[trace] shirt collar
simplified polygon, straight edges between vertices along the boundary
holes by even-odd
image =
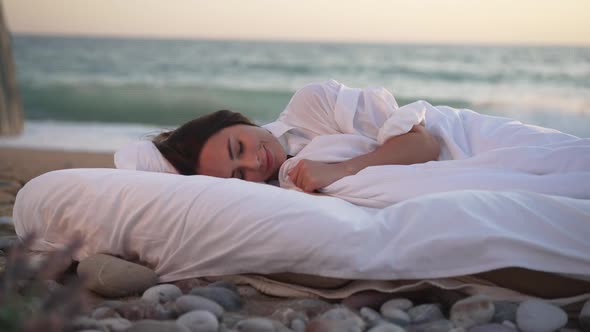
[[[295,127],[287,125],[284,122],[276,121],[265,125],[261,126],[270,131],[273,136],[275,136],[286,152],[289,153],[289,148],[287,140],[284,134]]]

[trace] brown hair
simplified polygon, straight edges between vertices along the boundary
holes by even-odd
[[[200,117],[190,121],[182,125],[174,130],[161,133],[152,139],[152,141],[160,152],[176,169],[180,174],[187,175],[195,175],[199,160],[201,150],[209,138],[222,129],[239,124],[255,126],[253,122],[240,113],[234,112],[227,110],[221,110]]]

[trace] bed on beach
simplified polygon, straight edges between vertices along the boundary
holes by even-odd
[[[14,220],[17,233],[21,238],[32,231],[39,236],[32,250],[51,251],[62,248],[77,235],[82,235],[82,246],[73,258],[78,261],[97,253],[107,253],[143,263],[158,273],[161,283],[200,277],[214,278],[231,276],[235,281],[248,283],[269,294],[283,296],[319,296],[327,298],[343,298],[364,290],[399,292],[430,286],[487,294],[498,299],[519,299],[526,294],[549,298],[562,305],[590,298],[589,278],[590,272],[590,201],[585,200],[525,192],[463,190],[422,196],[380,209],[360,207],[338,198],[315,196],[262,184],[203,176],[191,176],[110,169],[73,169],[50,172],[31,180],[18,194],[14,209]]]

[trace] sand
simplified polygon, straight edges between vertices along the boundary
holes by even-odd
[[[25,182],[32,178],[47,172],[60,169],[77,168],[113,168],[113,154],[109,153],[68,151],[58,150],[47,150],[16,148],[0,148],[0,178],[10,177]]]

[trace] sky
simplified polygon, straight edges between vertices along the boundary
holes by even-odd
[[[524,44],[577,45],[590,46],[590,0],[362,0],[115,0],[1,0],[4,6],[4,12],[10,31],[17,33],[154,37],[159,38],[238,39],[374,42],[444,43]]]

